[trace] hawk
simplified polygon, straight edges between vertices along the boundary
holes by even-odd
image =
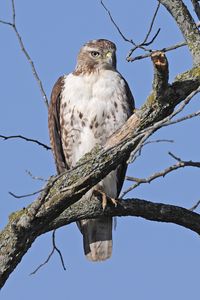
[[[89,151],[96,145],[102,145],[117,129],[123,125],[133,112],[134,108],[134,99],[127,83],[120,73],[116,70],[116,47],[114,43],[108,40],[102,39],[88,41],[80,50],[78,55],[76,68],[72,73],[60,77],[53,87],[49,109],[49,128],[50,140],[55,160],[58,173],[62,173],[64,170],[73,168],[82,156]],[[92,261],[101,261],[110,257],[112,253],[112,218],[104,216],[96,219],[82,220],[78,222],[78,226],[83,236],[84,251],[87,258]],[[123,183],[127,166],[125,161],[82,197],[89,199],[94,195],[94,189],[98,190],[112,198],[118,197]]]

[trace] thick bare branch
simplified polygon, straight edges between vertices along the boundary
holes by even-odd
[[[117,207],[111,206],[106,207],[105,211],[103,211],[100,201],[96,199],[92,199],[91,203],[87,201],[80,201],[70,207],[70,209],[65,211],[47,227],[45,228],[44,232],[52,230],[54,228],[58,228],[73,222],[79,219],[90,218],[94,218],[105,215],[110,216],[130,216],[141,217],[151,221],[168,222],[176,224],[182,226],[200,234],[200,215],[189,210],[181,207],[159,203],[152,202],[144,200],[133,198],[135,199],[118,200],[118,204]]]
[[[168,66],[168,62],[164,53],[159,51],[156,51],[152,53],[151,58],[153,62],[154,68],[154,69],[153,90],[157,99],[159,98],[160,103],[162,103],[165,93],[166,90],[168,86],[169,73]]]

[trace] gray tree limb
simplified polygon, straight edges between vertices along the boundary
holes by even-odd
[[[73,205],[72,205],[70,210],[66,210],[45,229],[44,233],[51,230],[71,223],[79,219],[83,219],[94,218],[105,215],[110,216],[130,216],[141,217],[148,220],[162,222],[173,223],[182,226],[195,232],[200,234],[200,215],[182,207],[160,203],[156,203],[140,199],[134,199],[118,200],[118,206],[116,207],[110,205],[103,211],[100,200],[94,199],[93,198],[92,203],[90,200],[84,201],[79,201]]]

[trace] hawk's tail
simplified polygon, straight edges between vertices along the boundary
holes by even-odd
[[[102,261],[107,259],[111,256],[112,252],[112,218],[103,216],[105,217],[103,217],[95,219],[84,220],[80,221],[78,225],[83,235],[83,239],[84,251],[87,258],[91,261]]]

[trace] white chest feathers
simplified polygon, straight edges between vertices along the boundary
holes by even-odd
[[[124,80],[118,72],[110,70],[103,70],[98,73],[92,73],[89,75],[76,75],[70,74],[64,77],[64,85],[61,97],[60,122],[61,122],[61,135],[64,153],[71,166],[74,166],[76,163],[85,153],[90,151],[95,145],[104,143],[108,137],[118,129],[128,118],[130,114],[126,90],[126,84]]]

